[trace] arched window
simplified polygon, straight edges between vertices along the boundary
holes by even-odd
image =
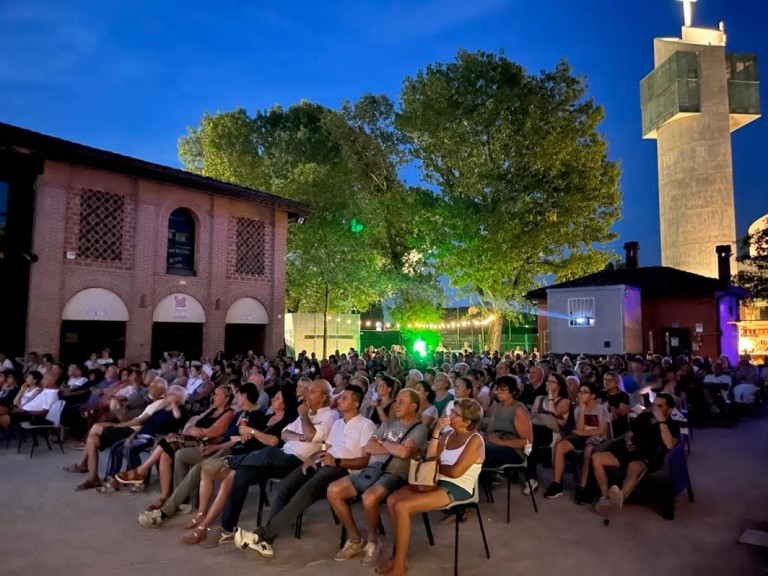
[[[171,213],[168,224],[167,274],[190,275],[195,275],[194,263],[195,249],[195,224],[191,213],[186,208],[178,208]]]

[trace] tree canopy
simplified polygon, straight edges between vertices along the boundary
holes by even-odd
[[[423,213],[433,250],[431,256],[437,271],[449,277],[451,285],[467,293],[478,293],[489,308],[510,315],[513,302],[520,302],[541,276],[552,275],[563,280],[603,268],[611,258],[603,245],[617,237],[609,228],[620,217],[619,167],[607,158],[607,141],[596,131],[604,112],[586,93],[585,80],[573,76],[566,62],[560,62],[554,70],[532,75],[500,54],[461,51],[452,63],[431,65],[405,81],[396,125],[410,135],[410,149],[430,187],[421,202],[434,208]]]
[[[249,116],[243,109],[203,116],[200,124],[179,141],[179,153],[185,168],[200,174],[261,189],[308,203],[311,211],[304,226],[293,226],[289,232],[287,305],[290,311],[361,311],[385,298],[400,322],[437,318],[444,298],[436,275],[447,275],[451,285],[468,294],[479,294],[486,307],[506,316],[513,313],[514,305],[545,276],[566,279],[603,268],[612,256],[601,248],[616,237],[609,228],[620,216],[619,166],[607,158],[607,143],[598,130],[604,111],[588,96],[584,79],[573,76],[566,62],[534,76],[501,54],[460,51],[453,62],[434,64],[405,79],[398,107],[384,95],[365,95],[356,102],[344,101],[337,110],[304,101],[284,109],[278,106]],[[417,171],[420,186],[407,186],[402,174]]]
[[[758,300],[768,300],[768,225],[746,236],[741,241],[743,256],[739,260],[743,265],[734,277],[734,283],[749,290],[752,294],[752,298]]]

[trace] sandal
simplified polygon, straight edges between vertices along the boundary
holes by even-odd
[[[63,468],[64,471],[72,473],[87,473],[89,468],[85,467],[84,468],[79,465],[79,463],[77,463],[70,466],[64,467]]]
[[[200,523],[205,518],[206,514],[202,512],[198,512],[191,521],[186,524],[183,528],[185,530],[192,530],[198,527]]]
[[[94,488],[101,486],[101,481],[97,478],[90,478],[75,487],[75,491],[82,491]]]
[[[137,469],[133,469],[128,471],[119,473],[115,477],[116,480],[121,483],[136,484],[143,483],[146,477],[146,474],[141,474]]]
[[[374,569],[376,574],[386,574],[394,570],[394,557],[390,557]]]
[[[162,508],[166,501],[166,498],[161,497],[160,499],[159,499],[154,503],[147,507],[146,511],[150,511],[157,510],[161,508]]]
[[[181,539],[183,543],[191,545],[196,545],[206,540],[207,538],[209,529],[203,526],[199,526],[199,527],[189,534],[185,536]]]
[[[111,493],[116,492],[120,490],[120,484],[113,477],[109,482],[97,488],[97,492],[102,494],[107,493]]]

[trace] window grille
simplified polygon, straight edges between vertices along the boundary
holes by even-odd
[[[568,314],[570,327],[593,327],[595,324],[595,301],[594,297],[587,297],[583,298],[568,298]]]
[[[123,250],[123,235],[124,199],[122,195],[96,190],[83,190],[80,205],[80,224],[78,242],[78,253],[81,258],[110,261],[121,261]]]
[[[237,218],[236,241],[236,273],[245,275],[260,276],[265,274],[265,222],[253,219]]]

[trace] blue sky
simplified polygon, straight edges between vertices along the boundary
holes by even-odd
[[[586,76],[592,97],[606,108],[606,119],[600,128],[609,140],[611,158],[621,161],[625,216],[613,228],[621,237],[613,246],[619,253],[626,240],[641,241],[641,265],[660,264],[656,158],[655,142],[640,139],[639,80],[653,69],[653,37],[679,36],[683,5],[673,0],[475,0],[288,2],[68,1],[0,1],[0,120],[78,142],[178,167],[176,143],[188,125],[196,125],[203,112],[225,111],[240,105],[251,112],[278,104],[287,106],[304,98],[330,106],[369,92],[398,96],[403,78],[433,62],[453,60],[458,48],[504,52],[532,72],[552,68],[561,57],[567,57],[575,72]],[[751,222],[768,211],[768,121],[761,119],[733,134],[733,148],[738,234],[743,234]],[[768,3],[764,0],[700,0],[694,6],[694,25],[713,27],[725,21],[729,51],[754,52],[762,59],[762,75],[768,74]],[[761,87],[763,109],[768,109],[765,82]]]

